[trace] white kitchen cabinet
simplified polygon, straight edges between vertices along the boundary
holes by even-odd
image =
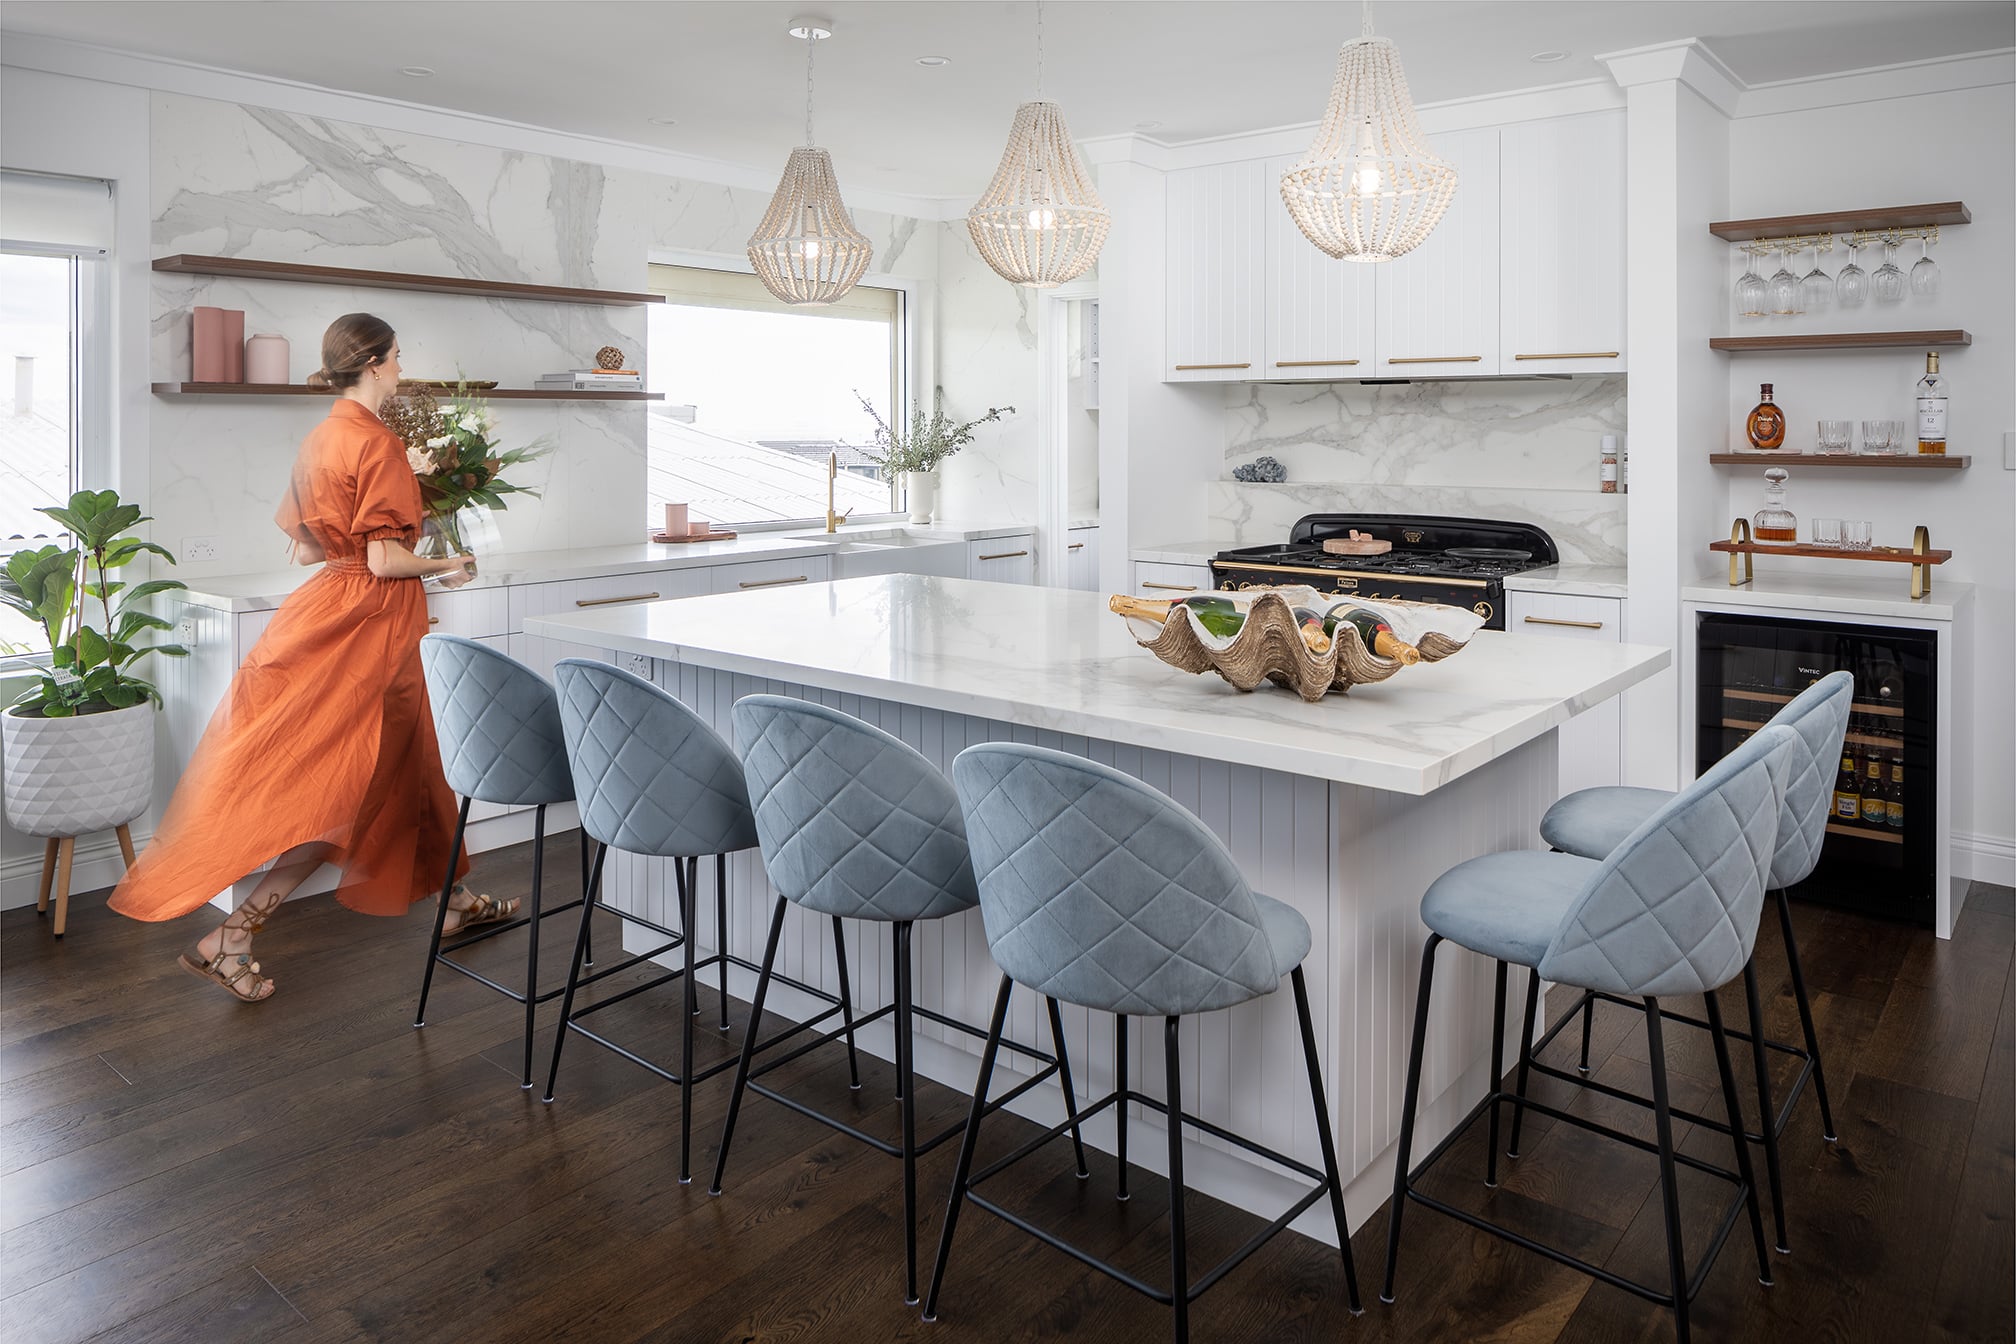
[[[1036,583],[1036,560],[1032,533],[1020,533],[968,542],[968,577],[977,580],[1008,583],[1031,584]]]
[[[1093,526],[1069,529],[1067,537],[1066,568],[1066,588],[1078,591],[1096,591],[1099,585],[1099,527]]]
[[[826,555],[814,553],[802,556],[773,560],[717,566],[708,571],[711,593],[732,593],[826,581],[829,573],[829,563]]]
[[[1450,206],[1425,242],[1399,259],[1375,265],[1375,374],[1380,377],[1493,375],[1500,372],[1499,128],[1492,127],[1432,135],[1431,146],[1456,166],[1459,184]]]
[[[702,595],[709,591],[707,568],[694,568],[519,585],[504,589],[509,595],[509,654],[550,680],[555,662],[564,657],[609,658],[608,650],[522,634],[527,617],[641,602]]]
[[[1160,562],[1134,561],[1132,589],[1140,596],[1170,599],[1178,599],[1189,595],[1214,591],[1213,573],[1208,566]]]
[[[1322,252],[1302,234],[1278,195],[1280,175],[1299,160],[1292,156],[1266,161],[1261,188],[1265,215],[1264,366],[1257,375],[1268,380],[1357,378],[1373,374],[1375,330],[1374,312],[1377,265],[1335,259]]]
[[[1625,113],[1615,110],[1508,125],[1500,132],[1501,366],[1504,373],[1601,373],[1626,369]]]
[[[430,633],[451,634],[479,640],[505,635],[510,629],[509,588],[498,587],[466,588],[455,589],[429,589],[426,594]]]
[[[1623,599],[1554,593],[1513,591],[1507,593],[1507,630],[1511,633],[1538,635],[1583,642],[1618,643],[1623,641]],[[1559,753],[1558,790],[1563,795],[1578,789],[1620,784],[1622,776],[1622,701],[1615,696],[1556,729]]]
[[[1263,161],[1255,160],[1184,169],[1167,174],[1165,381],[1244,381],[1264,377],[1265,237],[1267,225]]]

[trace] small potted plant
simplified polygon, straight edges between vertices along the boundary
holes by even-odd
[[[904,477],[910,522],[921,525],[930,523],[936,505],[938,465],[972,440],[977,426],[996,421],[1016,410],[1013,406],[989,408],[985,415],[964,423],[952,421],[939,405],[928,415],[914,403],[908,425],[900,431],[891,427],[876,410],[872,403],[857,390],[857,398],[876,424],[874,447],[863,450],[878,461],[882,477],[890,482]]]
[[[148,597],[187,586],[176,580],[156,579],[130,586],[113,575],[146,552],[174,561],[159,545],[122,534],[148,518],[109,491],[77,491],[66,506],[39,509],[64,527],[75,545],[27,548],[8,555],[0,582],[0,601],[40,625],[50,645],[51,666],[0,718],[4,739],[4,799],[11,825],[29,835],[67,838],[124,825],[145,812],[152,792],[153,725],[149,711],[161,702],[157,688],[127,670],[149,653],[186,655],[181,645],[137,643],[147,631],[171,629],[170,623],[145,609]]]

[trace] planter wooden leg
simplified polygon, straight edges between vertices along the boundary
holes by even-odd
[[[130,871],[136,860],[136,856],[128,824],[121,824],[115,829],[125,868]]]
[[[60,939],[65,931],[67,916],[67,907],[70,891],[71,871],[76,841],[73,836],[60,839],[56,873],[55,910],[52,935]]]
[[[53,836],[46,840],[44,859],[41,873],[36,907],[38,918],[46,915],[49,905],[49,898],[57,864],[59,840]]]

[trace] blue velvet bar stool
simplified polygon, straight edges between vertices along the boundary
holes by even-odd
[[[732,1066],[732,1057],[700,1070],[692,1063],[697,971],[719,966],[722,1030],[728,1027],[726,973],[733,958],[725,948],[725,856],[756,844],[756,832],[739,763],[724,741],[688,707],[651,682],[598,660],[562,659],[555,666],[559,711],[583,832],[598,842],[551,1062],[545,1100],[553,1101],[563,1047],[570,1033],[579,1034],[679,1086],[681,1097],[680,1183],[690,1181],[692,1085]],[[589,1029],[581,1019],[677,979],[683,990],[680,1052],[675,1072]],[[677,930],[599,902],[602,872],[609,849],[672,860],[680,910]],[[669,941],[584,978],[582,974],[593,913],[598,907]],[[697,963],[691,934],[696,918],[699,857],[716,857],[717,928],[722,934],[723,948]],[[681,967],[577,1009],[575,1000],[580,987],[675,949],[684,949]]]
[[[1781,804],[1794,756],[1794,730],[1778,726],[1760,731],[1658,810],[1601,861],[1554,853],[1509,850],[1460,863],[1430,885],[1420,915],[1431,932],[1424,947],[1389,1219],[1388,1258],[1382,1300],[1392,1302],[1403,1215],[1410,1199],[1673,1310],[1680,1344],[1689,1340],[1689,1305],[1741,1213],[1747,1208],[1762,1284],[1772,1282],[1756,1187],[1716,991],[1739,974],[1752,955],[1767,880],[1776,850]],[[1423,1175],[1487,1110],[1491,1120],[1484,1181],[1495,1186],[1500,1103],[1507,1102],[1657,1154],[1666,1237],[1668,1285],[1664,1290],[1638,1283],[1430,1196],[1417,1187]],[[1501,1065],[1507,964],[1521,965],[1552,982],[1641,999],[1644,1005],[1657,1144],[1503,1089]],[[1445,939],[1497,961],[1490,1086],[1485,1097],[1416,1168],[1410,1164],[1436,951]],[[1659,998],[1678,994],[1703,994],[1737,1168],[1733,1173],[1674,1149]],[[1675,1164],[1690,1166],[1738,1187],[1697,1269],[1690,1273],[1682,1241]]]
[[[906,1266],[905,1301],[917,1303],[916,1228],[916,1158],[969,1128],[964,1120],[919,1143],[915,1131],[914,1020],[921,1018],[980,1038],[980,1028],[914,1004],[912,932],[917,921],[941,919],[968,911],[979,901],[957,797],[950,783],[920,752],[880,729],[827,706],[782,696],[758,695],[738,700],[732,712],[766,870],[778,891],[748,1029],[726,1117],[711,1193],[719,1194],[745,1087],[902,1160]],[[847,1007],[844,1025],[756,1068],[756,1029],[768,993],[787,902],[832,918],[842,1000],[851,999],[842,920],[851,919],[889,924],[893,945],[894,1001],[858,1019]],[[893,1015],[901,1141],[892,1145],[759,1081],[765,1073],[844,1034],[855,1088],[854,1033],[885,1015]],[[1082,1176],[1089,1175],[1076,1125],[1076,1103],[1057,1000],[1046,1001],[1055,1055],[1008,1043],[1044,1067],[984,1107],[995,1110],[1056,1075],[1060,1082]]]
[[[1172,1309],[1174,1340],[1188,1340],[1190,1303],[1326,1194],[1342,1255],[1349,1308],[1361,1310],[1340,1180],[1301,962],[1312,948],[1309,926],[1294,908],[1249,889],[1229,853],[1200,821],[1162,793],[1125,774],[1066,753],[1020,744],[992,743],[968,748],[955,759],[953,776],[967,828],[990,953],[1002,970],[972,1114],[962,1146],[923,1316],[934,1320],[960,1210],[969,1201]],[[1166,1101],[1130,1089],[1122,1054],[1114,1091],[1079,1113],[1084,1118],[1112,1106],[1123,1137],[1131,1102],[1167,1117],[1171,1277],[1166,1289],[1147,1282],[1031,1223],[975,1189],[1063,1132],[1059,1125],[976,1173],[972,1170],[985,1097],[1013,990],[1017,984],[1059,1000],[1117,1015],[1116,1043],[1125,1041],[1129,1015],[1163,1018]],[[1178,1040],[1182,1017],[1226,1009],[1277,991],[1283,977],[1291,980],[1323,1164],[1319,1170],[1182,1111]],[[1315,1186],[1222,1263],[1195,1279],[1189,1268],[1181,1133],[1185,1124],[1316,1182]],[[1119,1156],[1124,1199],[1126,1159],[1124,1137]]]
[[[436,915],[413,1026],[422,1028],[435,966],[444,965],[523,1005],[525,1022],[521,1087],[531,1087],[534,1023],[537,1006],[561,994],[560,988],[538,992],[539,920],[580,906],[584,897],[550,909],[542,905],[546,808],[575,798],[553,687],[530,668],[475,640],[433,633],[421,638],[420,653],[446,780],[461,801],[442,895]],[[508,986],[452,959],[442,947],[448,902],[471,808],[472,802],[535,807],[532,880],[527,917],[484,924],[448,949],[455,953],[514,929],[529,928],[524,989]],[[586,892],[586,846],[583,842],[583,888]]]
[[[1804,1047],[1764,1038],[1754,961],[1743,968],[1750,1032],[1727,1029],[1729,1037],[1750,1042],[1761,1113],[1759,1132],[1749,1136],[1764,1147],[1779,1251],[1789,1252],[1778,1142],[1810,1078],[1828,1143],[1836,1140],[1818,1040],[1795,939],[1787,889],[1809,876],[1818,862],[1832,808],[1832,788],[1852,707],[1853,677],[1843,670],[1822,678],[1790,701],[1764,725],[1788,727],[1796,734],[1768,881],[1776,903],[1795,999],[1803,1028]],[[1607,787],[1580,790],[1559,800],[1541,820],[1541,835],[1555,850],[1602,860],[1674,796],[1671,792],[1641,788]],[[1523,1097],[1528,1070],[1589,1087],[1622,1100],[1645,1104],[1642,1097],[1576,1076],[1531,1059],[1579,1014],[1582,1030],[1580,1073],[1587,1074],[1591,1018],[1598,999],[1639,1010],[1643,1004],[1596,991],[1587,991],[1541,1040],[1522,1049],[1518,1090]],[[1791,1055],[1802,1061],[1780,1108],[1773,1107],[1767,1062],[1770,1049]],[[1522,1042],[1533,1041],[1537,980],[1530,982]],[[1679,1118],[1717,1130],[1725,1128],[1719,1120],[1676,1109]],[[1662,1007],[1666,1019],[1705,1029],[1708,1022]],[[1519,1145],[1519,1113],[1515,1113],[1511,1149],[1515,1156]]]

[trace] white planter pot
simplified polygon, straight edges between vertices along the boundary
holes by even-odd
[[[146,702],[127,709],[62,718],[23,717],[10,710],[0,714],[0,736],[4,736],[4,798],[8,821],[15,829],[31,836],[66,837],[113,829],[140,817],[150,802],[153,781],[154,707]]]
[[[910,523],[919,525],[930,524],[936,506],[939,478],[936,472],[906,472],[906,490]]]

